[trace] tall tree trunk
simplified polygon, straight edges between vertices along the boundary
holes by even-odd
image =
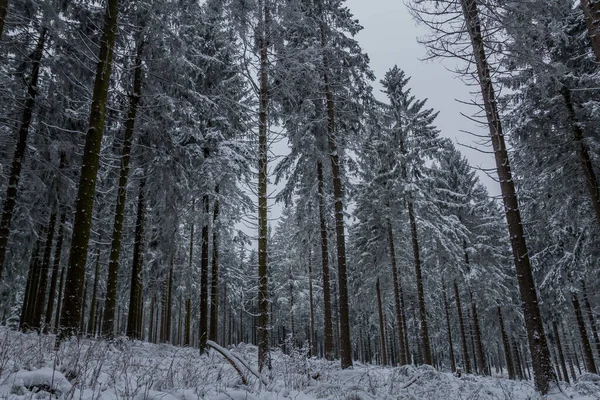
[[[582,281],[583,298],[586,311],[592,332],[592,334],[596,348],[598,356],[600,357],[600,340],[596,323],[592,310],[588,294],[586,285],[584,281]]]
[[[315,318],[314,305],[312,271],[312,244],[309,248],[308,265],[309,291],[309,295],[310,327],[310,335],[311,357],[317,357],[317,341],[315,327]]]
[[[139,185],[138,204],[135,232],[133,259],[131,273],[130,293],[129,310],[127,322],[127,336],[136,339],[140,339],[141,333],[138,329],[141,318],[142,290],[142,271],[143,263],[144,241],[145,209],[146,205],[144,192],[145,182],[145,178],[142,178]]]
[[[36,281],[37,270],[39,263],[39,253],[41,245],[41,240],[43,233],[43,227],[41,232],[38,236],[35,244],[32,250],[26,285],[20,318],[19,327],[20,331],[26,331],[30,329],[30,312],[34,296],[37,290]]]
[[[589,148],[585,141],[584,133],[576,113],[571,90],[563,85],[560,90],[563,99],[568,112],[568,118],[571,125],[572,132],[580,162],[584,175],[586,184],[590,198],[591,204],[595,214],[596,221],[600,226],[600,190],[589,152]]]
[[[118,186],[113,226],[108,272],[104,311],[103,335],[110,338],[114,333],[115,308],[116,306],[121,244],[122,238],[129,169],[136,117],[141,97],[142,85],[142,63],[143,41],[138,46],[134,67],[133,90],[129,97],[129,108],[125,125],[125,130],[120,165],[119,188]]]
[[[511,348],[509,339],[506,331],[500,306],[497,307],[500,328],[504,350],[505,357],[509,379],[514,380],[515,378],[515,368],[513,360]]]
[[[155,329],[156,315],[155,317],[156,309],[156,296],[155,289],[153,289],[152,294],[150,305],[150,314],[149,331],[148,335],[149,337],[148,341],[151,343],[154,343]]]
[[[422,345],[423,357],[423,363],[430,365],[432,364],[429,337],[425,300],[422,272],[416,218],[413,206],[412,200],[408,200],[407,203],[409,219],[410,221],[414,264],[415,268],[418,298],[420,322],[421,322],[421,328],[420,332]]]
[[[267,200],[267,181],[268,145],[267,137],[269,97],[268,66],[269,68],[268,51],[270,44],[270,13],[269,0],[259,0],[260,19],[259,32],[260,65],[259,69],[260,79],[259,102],[259,138],[258,161],[258,291],[258,312],[259,316],[258,327],[258,366],[260,372],[268,364],[269,352],[269,305],[267,255],[268,248],[267,243],[268,239]]]
[[[574,382],[575,380],[576,382],[577,377],[574,366],[573,357],[573,353],[571,350],[569,343],[569,338],[566,334],[566,332],[563,324],[561,322],[561,328],[564,340],[564,348],[567,355],[567,359],[569,366],[569,371]]]
[[[294,310],[295,304],[294,294],[293,279],[293,273],[290,267],[289,274],[289,290],[290,312],[290,344],[291,348],[290,351],[294,350],[295,344],[294,345],[295,330]],[[283,339],[287,341],[287,336]]]
[[[476,304],[473,298],[473,294],[470,288],[469,292],[471,304],[473,324],[475,338],[476,350],[476,359],[480,375],[489,375],[487,371],[487,367],[485,361],[485,354],[483,349],[482,336],[478,317]]]
[[[208,323],[209,319],[208,312],[208,298],[209,292],[208,288],[209,250],[209,198],[206,193],[203,197],[203,222],[201,234],[201,241],[202,245],[201,250],[201,268],[200,273],[201,277],[200,290],[200,310],[199,333],[199,348],[202,353],[206,350],[206,342],[208,339]],[[204,154],[208,156],[208,151]]]
[[[78,321],[81,311],[81,295],[85,278],[85,271],[90,234],[100,152],[103,134],[107,100],[112,64],[112,59],[117,28],[117,24],[119,4],[119,0],[107,0],[99,52],[90,112],[89,123],[83,155],[75,211],[69,261],[66,280],[63,309],[61,315],[61,338],[72,335],[77,333]]]
[[[8,7],[8,0],[0,0],[0,39],[2,38],[3,30],[5,23]]]
[[[79,332],[84,335],[86,334],[85,327],[86,329],[85,322],[85,318],[86,302],[87,298],[88,280],[86,279],[84,284],[84,288],[82,297],[81,302],[82,306],[81,309],[81,313],[79,321]]]
[[[444,306],[446,321],[447,334],[448,338],[449,350],[449,355],[451,367],[451,371],[456,371],[456,366],[454,350],[452,337],[450,320],[449,311],[449,307],[447,299],[445,283],[442,278],[442,291]]]
[[[557,349],[559,360],[560,366],[562,370],[562,374],[565,382],[570,383],[569,377],[565,360],[565,358],[558,329],[558,326],[555,320],[552,323],[555,342]]]
[[[37,293],[35,295],[35,305],[33,317],[31,323],[33,328],[39,331],[41,327],[42,319],[43,318],[45,309],[46,293],[48,278],[48,274],[52,249],[53,240],[56,222],[56,211],[53,211],[51,214],[47,232],[45,248],[39,275],[39,281]]]
[[[583,10],[588,32],[589,37],[591,42],[591,46],[594,52],[597,61],[600,62],[600,1],[596,0],[581,0],[580,4]]]
[[[40,64],[42,58],[47,29],[43,28],[39,37],[36,48],[31,57],[32,66],[32,70],[29,81],[27,83],[27,92],[22,116],[18,134],[18,139],[13,158],[0,224],[0,280],[2,277],[3,269],[11,226],[11,222],[16,204],[19,183],[22,166],[27,147],[27,139],[32,118],[37,93]],[[1,37],[6,11],[3,7],[7,7],[7,0],[0,0],[0,34]]]
[[[325,358],[331,361],[334,357],[333,327],[332,320],[331,287],[330,282],[329,256],[328,235],[325,207],[325,193],[322,161],[318,160],[317,165],[318,193],[319,201],[319,213],[321,240],[322,277],[323,285],[323,295],[324,327],[324,346]]]
[[[190,337],[191,329],[191,299],[187,297],[186,304],[186,312],[185,325],[184,342],[184,346],[187,346],[186,347],[191,345]]]
[[[477,0],[461,0],[467,30],[470,36],[480,85],[494,152],[498,176],[502,193],[518,282],[521,296],[521,300],[534,372],[536,388],[543,394],[547,393],[554,377],[541,314],[524,233],[515,186],[512,176],[509,159],[501,124],[490,70],[487,60],[484,40],[477,5]]]
[[[87,333],[93,337],[95,335],[96,327],[97,300],[97,295],[99,275],[100,263],[100,250],[98,247],[96,257],[96,261],[94,277],[94,282],[92,292],[92,296],[88,324]]]
[[[454,282],[454,289],[457,309],[459,320],[459,326],[461,338],[461,344],[463,360],[465,371],[465,373],[472,373],[470,358],[468,348],[465,326],[459,292],[458,287],[456,280]]]
[[[326,51],[327,41],[323,11],[322,0],[319,0],[318,5],[321,18],[321,46],[323,61],[323,81],[326,98],[327,110],[327,140],[331,166],[333,189],[336,231],[336,241],[338,265],[339,307],[340,333],[339,337],[341,365],[343,369],[352,367],[352,356],[349,315],[345,237],[344,212],[344,189],[342,181],[340,159],[337,135],[335,131],[335,109],[333,92],[331,87],[328,55]]]
[[[405,347],[404,338],[402,315],[400,296],[400,288],[398,276],[398,272],[395,252],[394,235],[390,219],[388,217],[387,222],[388,243],[392,268],[392,273],[394,289],[394,298],[396,319],[396,323],[399,330],[398,332],[399,344],[399,361],[400,365],[404,365],[408,363],[407,356],[407,352]]]
[[[579,330],[582,346],[583,357],[586,370],[590,373],[597,374],[597,369],[594,361],[592,349],[589,340],[585,323],[581,309],[580,303],[578,297],[575,293],[572,293],[572,302]]]
[[[219,201],[217,197],[214,202],[213,219],[213,251],[211,277],[210,307],[210,324],[209,339],[216,342],[218,341],[218,323],[219,309],[218,305],[219,297],[219,240],[218,229],[220,228],[218,223],[219,217]],[[218,185],[214,190],[218,197],[219,189]]]
[[[54,323],[54,332],[60,332],[60,319],[62,306],[63,294],[64,290],[65,278],[67,266],[64,266],[61,270],[59,281],[59,287],[57,295],[56,307],[56,311]]]
[[[173,284],[174,262],[173,253],[171,256],[169,272],[167,284],[167,299],[165,307],[166,311],[165,324],[165,342],[172,343],[171,335],[172,329],[172,309],[173,305],[172,296]]]
[[[380,336],[381,349],[382,365],[388,365],[387,358],[386,340],[385,329],[385,325],[383,308],[382,303],[379,277],[376,282],[376,289],[378,309],[379,320]],[[399,341],[402,342],[402,340]]]
[[[59,268],[60,268],[60,261],[64,236],[65,225],[66,221],[66,211],[63,210],[61,215],[54,257],[48,299],[45,320],[45,331],[48,332],[51,327],[51,321],[54,308]]]

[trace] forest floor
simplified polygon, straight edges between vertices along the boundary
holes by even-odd
[[[260,380],[255,374],[257,347],[249,345],[240,345],[225,352],[239,368],[247,381],[244,385],[240,376],[223,355],[213,349],[201,356],[196,349],[118,339],[111,342],[82,339],[63,343],[58,350],[54,350],[54,335],[23,334],[0,327],[0,399],[24,399],[123,400],[194,400],[201,399],[230,400],[337,399],[341,400],[442,399],[498,399],[509,400],[542,399],[528,381],[513,381],[500,377],[485,378],[467,375],[458,378],[449,373],[439,372],[429,366],[380,367],[357,363],[352,370],[341,370],[338,362],[308,359],[301,354],[288,356],[278,351],[272,352],[272,369]],[[574,385],[562,387],[562,393],[546,397],[550,399],[574,399],[583,400],[600,399],[600,378],[595,375],[583,375]]]

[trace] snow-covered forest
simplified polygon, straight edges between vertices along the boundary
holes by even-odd
[[[123,399],[509,399],[600,399],[600,274],[600,185],[597,175],[600,161],[600,0],[406,0],[404,5],[428,34],[419,39],[429,60],[449,59],[472,96],[465,125],[479,124],[481,134],[463,133],[496,167],[478,172],[436,121],[439,112],[411,91],[411,81],[398,58],[383,76],[375,76],[356,36],[363,28],[342,0],[0,0],[0,398]],[[494,178],[493,190],[479,180],[482,172]],[[380,82],[386,101],[375,97],[374,82]]]

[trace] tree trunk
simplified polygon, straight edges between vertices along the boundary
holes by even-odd
[[[142,292],[142,269],[143,263],[144,241],[145,209],[146,206],[144,190],[145,184],[145,178],[142,178],[139,185],[138,204],[137,216],[136,220],[133,259],[131,273],[130,293],[129,310],[127,322],[127,336],[131,338],[141,339],[141,331],[138,329],[141,318]]]
[[[312,243],[310,248],[309,246],[308,267],[309,291],[310,325],[310,340],[311,352],[310,350],[311,357],[317,357],[317,343],[315,327],[315,322],[314,301],[313,292],[312,269]]]
[[[473,296],[471,289],[469,292],[471,304],[473,324],[475,340],[476,348],[476,359],[480,375],[489,375],[487,371],[484,354],[481,331],[477,313],[477,308]]]
[[[318,191],[319,201],[319,212],[321,239],[322,272],[323,290],[324,331],[324,346],[325,358],[332,361],[334,357],[334,349],[333,332],[330,278],[329,259],[328,236],[325,208],[325,193],[322,161],[318,160],[317,165]]]
[[[186,347],[191,345],[190,337],[191,327],[191,299],[187,297],[186,304],[186,313],[185,324],[184,345]]]
[[[56,295],[56,289],[60,264],[60,260],[62,252],[62,248],[66,219],[66,211],[63,210],[61,215],[60,222],[55,250],[50,286],[45,319],[45,331],[48,332],[51,327],[51,321],[54,308],[54,303]]]
[[[563,349],[561,343],[557,322],[555,321],[552,322],[555,342],[557,349],[560,366],[562,370],[562,374],[565,382],[570,383],[569,377],[565,360]]]
[[[86,328],[85,323],[85,314],[86,306],[87,294],[88,282],[86,278],[84,285],[84,288],[82,297],[81,302],[82,306],[81,307],[81,312],[79,322],[79,332],[84,335],[86,334],[85,329]]]
[[[34,247],[32,250],[26,285],[19,324],[19,329],[22,331],[26,331],[30,329],[30,315],[32,304],[34,300],[34,294],[37,290],[36,281],[37,270],[39,263],[39,253],[41,245],[41,238],[44,231],[42,227],[42,230],[38,236]]]
[[[597,61],[600,62],[600,1],[596,0],[581,0],[581,6],[583,10],[588,32],[589,37],[591,42],[591,46],[594,52]]]
[[[585,323],[581,309],[580,303],[578,297],[575,293],[572,293],[572,302],[579,330],[582,346],[583,357],[586,370],[590,373],[597,374],[597,370],[595,364],[592,349],[589,340]]]
[[[563,85],[560,91],[567,109],[569,122],[570,122],[574,140],[581,165],[584,175],[586,184],[590,198],[591,204],[595,214],[596,221],[600,226],[600,191],[590,155],[588,146],[585,141],[583,130],[576,114],[575,107],[570,89]]]
[[[55,318],[54,323],[54,331],[58,333],[60,332],[60,320],[63,296],[64,287],[65,281],[65,272],[68,266],[64,266],[61,271],[60,278],[59,289],[57,295],[57,301]]]
[[[564,326],[561,322],[561,328],[564,340],[564,349],[567,355],[567,359],[569,366],[569,371],[574,382],[575,380],[576,382],[577,377],[574,366],[573,357],[573,353],[570,348],[569,342],[569,338],[567,337],[566,332],[564,328]]]
[[[114,217],[109,264],[108,268],[107,287],[105,299],[104,313],[103,334],[106,337],[112,337],[114,330],[115,309],[116,305],[120,257],[125,207],[127,192],[127,186],[129,174],[129,169],[136,117],[141,97],[142,83],[142,63],[143,41],[138,46],[134,68],[133,87],[133,91],[129,96],[129,108],[125,125],[125,131],[121,156],[120,169],[119,184]]]
[[[339,150],[335,128],[335,109],[333,93],[330,85],[329,66],[328,56],[326,52],[327,42],[322,4],[322,0],[319,0],[318,6],[322,20],[320,28],[321,32],[321,46],[323,61],[323,81],[327,106],[327,140],[331,166],[333,189],[336,231],[336,241],[338,265],[339,307],[340,333],[339,337],[341,364],[342,369],[352,367],[352,356],[349,315],[345,237],[344,212],[344,189],[342,181]]]
[[[442,291],[444,306],[446,321],[447,334],[448,338],[449,350],[449,355],[451,367],[451,371],[454,372],[457,370],[456,365],[452,337],[450,320],[449,311],[449,307],[447,299],[445,284],[444,280],[442,278]]]
[[[412,201],[408,199],[407,203],[409,219],[410,221],[414,264],[415,270],[418,296],[419,312],[421,327],[421,337],[423,357],[423,363],[430,365],[432,364],[426,311],[424,289],[422,274],[418,237],[417,224]]]
[[[8,7],[8,0],[0,0],[0,39],[2,38],[3,30],[5,23]]]
[[[591,328],[598,356],[600,357],[600,340],[596,323],[592,310],[588,294],[586,285],[584,281],[582,281],[583,298],[586,311]]]
[[[42,58],[47,29],[43,28],[40,34],[36,48],[31,58],[32,66],[32,70],[29,81],[27,83],[27,93],[20,125],[17,144],[14,153],[3,209],[2,216],[0,222],[0,280],[2,277],[3,269],[11,226],[12,219],[16,202],[21,171],[23,162],[27,147],[27,139],[31,122],[37,93],[40,64]],[[0,0],[0,34],[1,37],[6,11],[1,8],[7,5],[7,0]]]
[[[171,255],[170,265],[168,278],[167,285],[167,296],[165,308],[166,312],[165,321],[165,341],[172,344],[171,334],[172,332],[172,325],[171,327],[172,319],[172,290],[173,284],[174,262],[173,255]]]
[[[395,253],[395,248],[393,231],[390,219],[388,217],[387,222],[388,243],[392,268],[392,273],[394,289],[394,299],[396,315],[396,321],[399,331],[399,364],[404,365],[408,363],[406,350],[403,339],[404,337],[401,305],[400,296],[401,298],[396,258]]]
[[[104,122],[106,111],[106,105],[111,73],[113,51],[118,24],[117,24],[119,4],[119,0],[107,0],[105,16],[103,25],[92,99],[88,128],[82,160],[82,164],[76,201],[70,254],[66,280],[63,310],[61,316],[61,338],[72,335],[77,333],[78,318],[81,314],[81,295],[85,278],[85,271],[90,234],[100,152],[104,128]]]
[[[259,110],[259,138],[258,161],[258,291],[258,312],[259,316],[258,327],[258,366],[260,372],[268,364],[269,352],[269,305],[267,255],[268,248],[267,243],[268,238],[267,201],[267,183],[268,143],[267,139],[269,98],[268,73],[269,62],[268,57],[268,49],[270,45],[270,13],[269,0],[259,0],[260,19],[259,30],[260,65],[259,70],[260,77]]]
[[[88,323],[88,334],[93,337],[95,333],[96,329],[96,324],[97,302],[97,295],[99,275],[100,263],[100,250],[98,247],[97,252],[95,270],[94,278],[94,282],[92,292],[92,297],[90,311]]]
[[[536,388],[543,394],[547,393],[554,376],[539,306],[537,294],[530,263],[516,191],[510,167],[510,163],[500,120],[495,92],[493,87],[491,74],[486,55],[484,39],[482,35],[482,29],[477,7],[477,0],[461,0],[467,30],[470,36],[473,49],[473,53],[477,68],[479,81],[495,156],[496,165],[502,193],[518,282],[521,296],[521,300],[534,371]]]
[[[201,241],[202,245],[201,250],[201,264],[200,277],[201,281],[200,286],[200,310],[199,333],[199,348],[202,353],[207,349],[206,342],[208,339],[208,323],[209,319],[208,312],[208,298],[209,292],[208,288],[209,250],[209,198],[206,193],[203,197],[203,222],[201,234]],[[204,154],[208,156],[208,152],[206,150]]]
[[[54,210],[51,214],[47,232],[44,254],[39,271],[39,280],[38,289],[35,295],[35,304],[33,316],[31,323],[32,328],[40,331],[43,315],[44,317],[47,284],[50,261],[54,234],[56,222],[56,213]]]
[[[514,380],[515,378],[515,368],[512,355],[510,343],[505,327],[501,310],[500,306],[497,307],[500,328],[504,350],[505,357],[507,368],[508,375],[509,379]]]
[[[376,282],[376,289],[378,309],[379,320],[380,336],[381,349],[382,365],[388,365],[387,358],[386,340],[385,329],[385,325],[383,308],[382,303],[379,277]],[[402,340],[399,341],[402,342]]]
[[[454,281],[454,288],[456,303],[458,314],[459,320],[459,324],[461,339],[461,344],[463,360],[465,370],[464,372],[468,374],[472,373],[470,358],[468,348],[465,326],[459,292],[457,283],[458,282]]]
[[[219,213],[219,201],[217,197],[214,202],[213,219],[213,253],[212,262],[210,304],[211,305],[210,312],[210,324],[209,339],[218,343],[218,323],[219,309],[218,305],[219,297],[219,242],[218,244],[219,237],[218,233],[219,225],[218,227]],[[219,189],[218,185],[214,190],[218,197]]]

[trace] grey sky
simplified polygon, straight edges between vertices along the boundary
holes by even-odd
[[[442,135],[451,138],[454,142],[477,147],[474,137],[460,130],[485,135],[486,131],[460,114],[470,115],[476,110],[455,100],[469,101],[472,97],[467,86],[452,71],[456,64],[451,60],[437,61],[421,61],[426,55],[426,48],[416,41],[426,33],[425,27],[416,25],[402,0],[347,0],[346,4],[364,28],[359,34],[357,38],[363,49],[370,56],[371,66],[378,80],[374,84],[374,93],[378,99],[385,100],[385,96],[380,92],[381,88],[379,81],[388,69],[396,65],[405,71],[411,77],[410,86],[414,95],[418,98],[428,98],[428,106],[440,112],[436,123]],[[463,146],[457,146],[474,167],[489,168],[495,166],[492,155],[479,152]],[[499,185],[482,172],[478,172],[480,178],[488,187],[492,195],[499,194]]]

